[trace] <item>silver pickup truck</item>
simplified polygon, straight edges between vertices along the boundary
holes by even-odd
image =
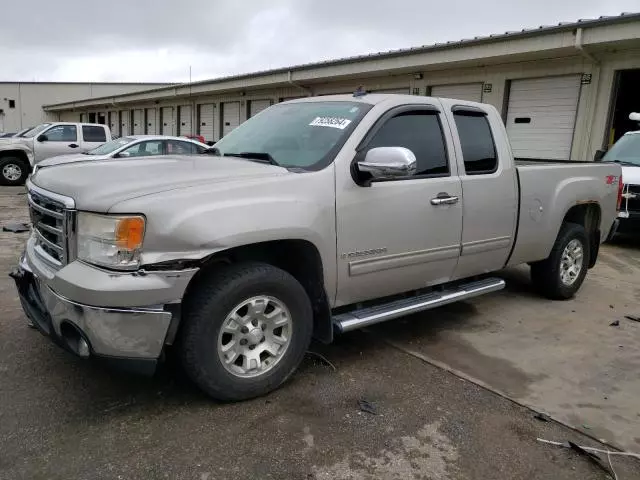
[[[106,359],[137,371],[153,372],[168,345],[174,345],[188,375],[209,395],[220,400],[240,400],[264,394],[281,385],[295,371],[313,337],[329,343],[336,334],[502,289],[505,281],[490,274],[507,266],[530,263],[533,284],[546,298],[568,299],[579,289],[615,217],[621,169],[617,164],[532,162],[516,166],[501,118],[494,107],[465,101],[402,95],[357,94],[303,99],[278,104],[253,117],[216,144],[218,157],[166,157],[100,161],[41,169],[27,183],[33,230],[18,268],[13,273],[25,313],[38,329],[78,356]]]

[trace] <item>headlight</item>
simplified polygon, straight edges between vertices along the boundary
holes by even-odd
[[[77,258],[90,263],[111,268],[132,270],[139,267],[141,250],[145,231],[145,219],[141,216],[129,216],[101,215],[83,212],[79,212],[78,217],[77,240]]]

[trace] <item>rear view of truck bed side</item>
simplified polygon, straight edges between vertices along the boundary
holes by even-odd
[[[583,225],[589,234],[592,242],[590,266],[594,265],[599,245],[605,238],[615,218],[620,185],[622,180],[620,167],[616,165],[587,162],[539,162],[517,161],[516,166],[519,187],[518,230],[513,251],[507,265],[536,262],[548,258],[563,223],[577,223]]]

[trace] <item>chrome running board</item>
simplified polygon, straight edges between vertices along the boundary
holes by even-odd
[[[405,298],[380,305],[355,310],[333,316],[333,322],[338,331],[342,333],[401,317],[407,315],[432,309],[444,305],[501,290],[506,286],[504,280],[497,278],[488,278],[481,280],[457,285],[449,289],[435,292],[431,292],[411,298]]]

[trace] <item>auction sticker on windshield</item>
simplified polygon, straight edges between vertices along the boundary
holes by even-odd
[[[335,128],[343,130],[352,122],[346,118],[334,117],[317,117],[308,125],[313,126],[317,126]]]

